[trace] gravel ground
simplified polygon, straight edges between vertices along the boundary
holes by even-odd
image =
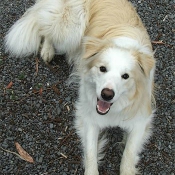
[[[4,149],[17,152],[14,143],[17,142],[34,158],[35,163],[33,164],[25,161],[13,154],[0,149],[0,174],[5,175],[53,175],[57,174],[64,175],[76,175],[83,174],[83,167],[81,163],[81,153],[80,142],[73,127],[74,112],[74,105],[77,95],[77,91],[66,84],[70,69],[61,56],[56,56],[50,65],[45,65],[39,57],[31,57],[23,59],[13,59],[4,53],[3,40],[5,34],[12,24],[23,14],[26,9],[35,2],[31,0],[1,0],[0,3],[0,67],[0,147]],[[174,132],[175,102],[175,46],[175,0],[138,0],[140,1],[132,0],[133,4],[137,7],[139,13],[153,41],[163,41],[163,43],[152,44],[156,50],[155,56],[157,60],[157,66],[155,78],[156,84],[156,95],[157,107],[156,116],[154,122],[154,133],[141,156],[139,167],[142,175],[175,175],[174,165],[174,159],[175,155]],[[106,149],[106,155],[103,163],[100,169],[100,174],[105,175],[119,174],[119,166],[121,158],[121,151],[119,143],[122,139],[122,132],[119,128],[107,129],[107,134],[109,138],[109,143]],[[8,90],[6,87],[12,80],[13,84]],[[35,66],[38,65],[38,72]]]

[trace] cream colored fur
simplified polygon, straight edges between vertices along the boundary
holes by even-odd
[[[72,75],[78,76],[79,90],[79,97],[76,104],[76,110],[75,127],[83,146],[84,157],[85,175],[99,175],[98,167],[99,155],[107,140],[103,136],[99,141],[99,135],[104,128],[118,126],[126,130],[127,134],[126,144],[120,167],[120,175],[134,175],[139,172],[135,167],[139,160],[139,154],[151,133],[151,125],[153,116],[152,95],[154,79],[155,61],[149,36],[137,13],[131,3],[126,0],[37,0],[35,5],[28,9],[24,15],[14,24],[5,37],[5,46],[7,51],[14,57],[23,57],[38,53],[41,45],[41,57],[46,62],[50,62],[56,54],[66,53],[67,57],[68,63],[74,63],[75,71]],[[102,93],[107,89],[111,93],[110,98],[106,98],[107,94]],[[40,45],[43,38],[44,44]]]
[[[85,31],[85,35],[93,37],[95,37],[103,39],[110,39],[116,37],[123,36],[131,38],[136,40],[142,44],[148,46],[151,50],[151,45],[149,37],[145,28],[131,3],[126,0],[102,0],[100,3],[99,0],[93,0],[90,7],[89,26]]]

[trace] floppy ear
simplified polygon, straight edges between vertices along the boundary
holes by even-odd
[[[142,53],[138,53],[136,58],[142,72],[148,77],[150,74],[151,69],[155,66],[155,61],[153,55],[149,55]]]
[[[97,38],[90,37],[86,37],[83,42],[84,49],[84,53],[83,58],[86,59],[91,57],[95,55],[102,49],[103,49],[104,45],[104,41]]]

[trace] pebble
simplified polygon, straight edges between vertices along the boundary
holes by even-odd
[[[18,131],[22,132],[22,129],[20,128],[18,128]]]
[[[2,143],[1,146],[6,149],[8,146],[8,144],[6,143]]]
[[[67,97],[66,96],[65,101],[70,102],[71,98],[72,97]]]
[[[7,137],[7,140],[11,141],[14,140],[12,137]]]
[[[41,156],[38,161],[40,163],[44,162],[43,161],[43,157],[45,156]]]
[[[57,115],[60,115],[61,112],[61,108],[57,105],[56,109],[57,113]]]
[[[54,126],[51,122],[50,125],[51,130]]]

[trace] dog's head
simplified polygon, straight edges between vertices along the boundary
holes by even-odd
[[[90,39],[85,42],[85,46],[84,63],[85,72],[84,76],[86,81],[91,84],[94,89],[96,97],[97,102],[96,103],[96,109],[99,114],[104,115],[108,113],[112,105],[119,100],[124,99],[131,100],[137,96],[140,91],[140,88],[144,89],[144,86],[148,86],[146,84],[150,79],[150,72],[153,68],[155,63],[153,58],[149,54],[149,56],[141,52],[134,48],[126,48],[118,46],[110,41],[103,41],[96,39]]]

